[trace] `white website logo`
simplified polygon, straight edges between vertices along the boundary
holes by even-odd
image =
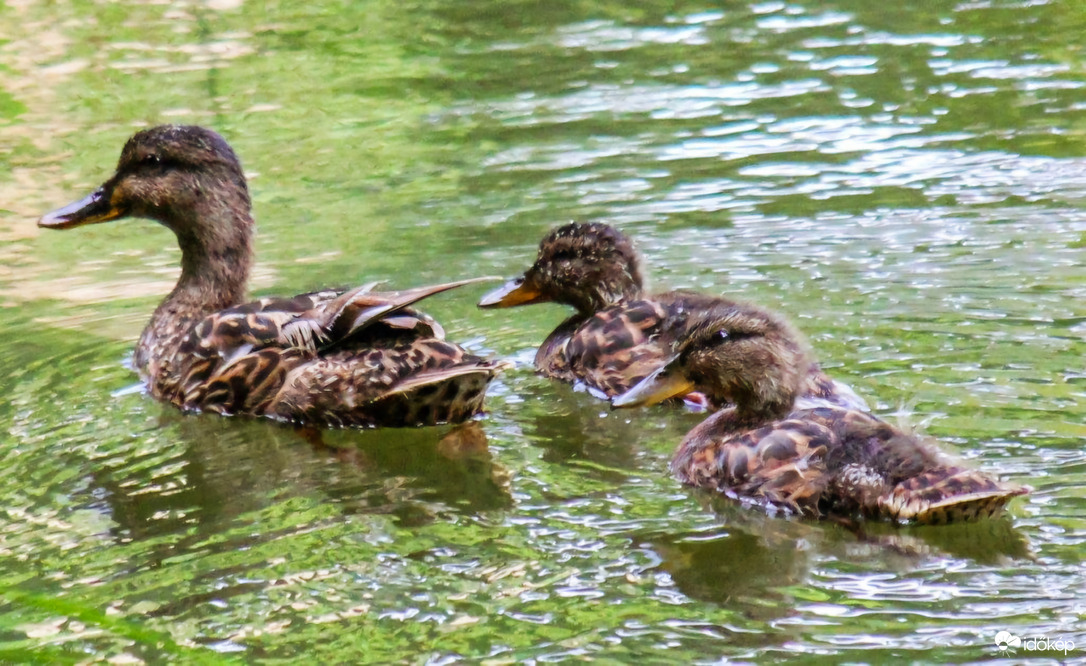
[[[1041,636],[1024,639],[1007,631],[999,631],[994,638],[995,646],[1002,656],[1013,655],[1017,649],[1021,648],[1027,651],[1054,651],[1061,652],[1066,656],[1068,652],[1076,650],[1074,641],[1059,638],[1054,640]]]
[[[1000,653],[1006,656],[1014,653],[1016,648],[1020,647],[1022,642],[1021,638],[1006,631],[999,631],[995,637],[995,644]]]

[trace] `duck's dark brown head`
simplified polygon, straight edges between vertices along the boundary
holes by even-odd
[[[654,403],[694,390],[702,391],[716,404],[734,403],[741,417],[753,421],[782,417],[790,411],[796,399],[802,393],[813,358],[805,339],[789,321],[777,313],[751,304],[722,302],[711,307],[682,315],[683,319],[673,323],[673,356],[665,366],[613,401],[614,407],[629,407]]]
[[[211,130],[195,126],[164,125],[141,131],[131,137],[124,147],[114,175],[84,199],[44,215],[37,223],[43,228],[64,229],[128,217],[152,218],[175,232],[183,253],[184,271],[215,272],[207,264],[231,265],[246,278],[251,259],[253,227],[248,190],[239,160],[223,138]]]
[[[610,225],[599,223],[572,223],[550,231],[542,240],[536,262],[521,277],[486,295],[479,303],[480,307],[507,307],[542,302],[557,302],[573,306],[582,313],[589,314],[624,300],[640,297],[642,290],[642,276],[640,259],[629,238]]]

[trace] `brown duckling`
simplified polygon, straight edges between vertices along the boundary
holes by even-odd
[[[721,302],[689,317],[675,328],[674,355],[662,368],[613,401],[615,408],[650,404],[697,388],[716,401],[734,405],[712,415],[682,439],[670,467],[682,482],[809,516],[861,516],[927,523],[943,523],[997,514],[1012,497],[1026,493],[1028,489],[998,482],[979,471],[953,463],[915,435],[905,433],[866,412],[804,398],[806,375],[799,369],[811,367],[811,352],[802,335],[782,316],[754,305]]]
[[[572,383],[582,383],[593,393],[606,398],[623,393],[661,366],[671,353],[661,336],[672,323],[721,299],[687,291],[646,294],[643,287],[641,258],[628,237],[613,227],[602,223],[571,223],[551,230],[542,240],[536,262],[521,276],[483,297],[478,306],[486,308],[501,308],[544,302],[556,302],[571,306],[577,310],[547,337],[535,356],[535,366],[542,375]],[[807,370],[805,392],[811,396],[865,410],[866,404],[849,387],[829,379],[813,361]]]
[[[160,126],[135,133],[124,146],[114,175],[86,198],[43,216],[38,223],[42,228],[63,229],[127,217],[151,218],[175,233],[182,253],[182,272],[176,286],[155,311],[136,347],[134,365],[154,397],[187,410],[265,416],[287,421],[319,425],[400,426],[465,421],[481,410],[486,385],[505,364],[484,360],[447,341],[435,320],[408,307],[428,296],[471,282],[465,281],[388,293],[374,292],[372,283],[346,291],[321,291],[288,298],[266,298],[246,303],[246,287],[253,259],[254,226],[247,183],[235,153],[219,134],[197,126]]]

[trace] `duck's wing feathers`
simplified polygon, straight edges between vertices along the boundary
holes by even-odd
[[[552,334],[540,349],[536,359],[537,368],[546,375],[572,382],[580,381],[610,397],[620,394],[660,367],[667,354],[660,341],[660,326],[667,314],[663,305],[651,299],[643,299],[609,307],[582,321],[568,322]]]
[[[833,431],[820,423],[799,419],[790,419],[752,430],[733,431],[730,421],[734,418],[734,409],[729,408],[713,415],[689,433],[680,445],[672,461],[672,472],[683,482],[695,486],[708,487],[735,497],[752,499],[761,504],[807,515],[819,515],[819,501],[826,484],[825,454],[834,437]]]
[[[736,426],[734,408],[719,411],[689,433],[679,447],[672,462],[672,472],[685,483],[808,515],[862,515],[905,522],[940,523],[969,520],[998,513],[1011,498],[1029,492],[1026,488],[1000,482],[979,471],[954,464],[914,435],[903,433],[868,413],[833,407],[794,411],[789,418],[751,429]]]
[[[395,292],[374,292],[369,284],[344,292],[316,292],[287,299],[262,299],[209,315],[194,328],[175,357],[185,366],[161,375],[174,378],[175,387],[160,387],[161,393],[178,396],[174,401],[186,408],[228,413],[271,414],[285,419],[335,425],[392,425],[437,422],[464,420],[481,407],[484,388],[503,366],[475,357],[456,345],[444,341],[442,329],[431,318],[408,308],[423,298],[476,281],[466,280]],[[374,402],[386,394],[407,395],[411,392],[396,387],[407,380],[419,386],[444,382],[452,387],[424,405],[403,400],[404,415],[390,414]],[[460,367],[464,371],[438,376],[431,373]]]
[[[331,425],[381,426],[408,426],[462,421],[480,411],[487,384],[508,363],[482,360],[451,343],[427,337],[411,338],[381,338],[365,351],[347,349],[324,355],[294,366],[263,410],[286,419]]]
[[[376,323],[396,329],[415,330],[431,337],[444,338],[444,330],[431,318],[408,307],[427,297],[481,280],[471,279],[393,292],[373,292],[374,282],[343,292],[324,291],[300,295],[290,299],[276,298],[262,299],[210,314],[194,328],[181,352],[205,356],[216,354],[228,361],[233,357],[263,348],[298,349],[311,354],[332,348]]]
[[[904,522],[947,523],[996,515],[1012,497],[1027,493],[1028,489],[1000,482],[983,472],[958,465],[918,435],[904,432],[867,413],[837,408],[823,408],[806,412],[807,417],[823,422],[835,431],[834,444],[827,454],[825,462],[829,476],[824,506],[829,511],[861,514]]]

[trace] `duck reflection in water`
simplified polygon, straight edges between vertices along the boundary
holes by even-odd
[[[183,416],[168,412],[150,437],[158,442],[145,455],[103,460],[92,473],[95,502],[104,502],[115,524],[114,536],[121,541],[158,540],[173,535],[166,545],[154,546],[156,560],[196,549],[227,549],[257,542],[277,538],[278,528],[240,535],[229,527],[262,521],[261,516],[297,501],[329,504],[345,515],[391,515],[399,525],[421,525],[459,514],[482,515],[511,507],[510,471],[492,458],[483,428],[477,423],[423,429],[339,430],[324,432],[318,443],[307,434],[262,421],[220,419],[210,416]],[[202,543],[207,534],[221,532],[236,535],[217,544]]]
[[[767,621],[799,614],[794,588],[805,584],[820,560],[850,562],[850,576],[859,579],[873,575],[872,587],[885,578],[888,571],[910,572],[933,557],[1000,566],[1033,557],[1027,539],[1006,516],[990,520],[943,526],[920,525],[901,527],[873,522],[862,529],[838,523],[784,519],[744,507],[713,492],[695,489],[691,491],[697,502],[717,516],[723,525],[707,531],[630,535],[633,546],[652,550],[661,561],[656,570],[667,573],[674,585],[686,596],[739,609],[747,617]]]

